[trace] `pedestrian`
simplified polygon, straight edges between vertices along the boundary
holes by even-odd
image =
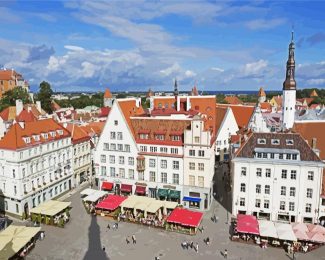
[[[134,234],[133,233],[132,238],[133,244],[136,244],[136,238]]]
[[[106,248],[105,250],[105,246],[103,246],[102,250],[105,252]]]
[[[225,249],[224,254],[223,254],[225,259],[227,259],[228,253],[227,249]]]
[[[201,228],[201,233],[203,233],[204,229],[204,228],[203,224]]]
[[[41,240],[43,240],[45,236],[45,233],[43,232],[41,232],[40,236]]]
[[[197,242],[195,248],[196,253],[198,253],[199,246]]]
[[[192,240],[190,244],[191,249],[193,249],[194,243]]]
[[[110,229],[110,224],[108,222],[107,229],[111,230]]]
[[[118,229],[118,223],[117,222],[115,223],[116,229]]]
[[[206,244],[209,245],[210,244],[210,240],[208,236],[206,239]]]
[[[126,239],[126,243],[129,244],[130,243],[129,236],[127,236]]]

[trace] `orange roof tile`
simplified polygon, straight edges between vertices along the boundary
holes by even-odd
[[[81,127],[75,124],[70,124],[72,123],[68,124],[67,124],[65,128],[71,133],[72,140],[73,144],[81,143],[82,142],[89,141],[90,139],[90,137],[86,131]]]
[[[224,119],[227,112],[227,108],[225,107],[220,107],[216,106],[216,131],[218,132]]]
[[[244,103],[237,97],[235,96],[227,96],[224,98],[224,102],[225,101],[229,104],[231,104],[236,105]]]
[[[13,70],[14,71],[10,70],[0,70],[0,80],[12,80],[16,77],[22,77],[21,74],[20,74]]]
[[[16,107],[14,106],[10,106],[6,108],[2,111],[1,111],[0,115],[3,120],[6,121],[14,120],[16,116]]]
[[[61,107],[57,104],[58,103],[53,100],[51,103],[52,110],[55,111],[61,109]]]
[[[301,134],[304,139],[307,140],[309,145],[311,146],[312,144],[312,139],[315,138],[317,139],[316,144],[316,148],[320,150],[320,158],[325,161],[325,140],[324,136],[325,130],[325,122],[320,122],[314,121],[316,122],[296,122],[293,127],[293,130]]]
[[[258,93],[258,95],[259,97],[266,96],[266,94],[263,88],[261,87]]]
[[[310,95],[310,97],[318,97],[318,95],[315,89],[314,89]]]
[[[283,101],[282,96],[278,96],[280,95],[276,96],[273,96],[273,98],[277,104],[278,106],[282,107],[282,103]]]
[[[176,101],[175,97],[155,97],[153,101],[153,108],[169,108],[176,107],[175,105]]]
[[[32,122],[37,121],[37,119],[31,111],[28,112],[27,110],[23,109],[21,113],[16,117],[16,121],[19,122]]]
[[[218,104],[217,105],[217,106],[224,107],[229,107],[231,108],[236,120],[237,124],[239,128],[245,128],[248,126],[249,122],[250,119],[254,111],[255,107],[253,106],[236,105]]]
[[[47,119],[31,122],[25,122],[23,127],[18,123],[13,125],[5,135],[0,141],[0,149],[4,149],[15,150],[21,149],[29,147],[32,147],[41,143],[46,143],[51,141],[58,140],[69,137],[70,133],[58,123],[52,119]],[[55,131],[57,130],[63,130],[63,135],[59,135],[56,131],[55,137],[53,137],[49,134],[47,139],[42,137],[41,133],[48,133],[51,131]],[[31,143],[26,143],[22,137],[31,137]],[[35,135],[40,135],[39,141],[36,141],[32,136]]]
[[[270,103],[266,102],[262,102],[261,104],[260,102],[260,107],[261,109],[271,111],[272,109],[272,105]]]
[[[107,87],[104,94],[104,98],[112,98],[112,95],[109,89]]]

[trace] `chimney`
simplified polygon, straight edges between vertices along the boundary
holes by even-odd
[[[28,113],[31,112],[31,106],[28,105],[27,109]]]
[[[36,106],[38,111],[41,113],[42,110],[41,105],[41,101],[36,101]]]
[[[318,149],[316,148],[317,142],[317,138],[312,138],[312,149]]]
[[[22,100],[18,99],[16,101],[16,116],[17,116],[21,113],[23,109],[23,105]]]

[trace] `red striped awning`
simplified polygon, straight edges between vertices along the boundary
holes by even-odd
[[[102,190],[106,190],[111,191],[113,188],[113,183],[109,182],[105,182],[105,180],[102,184],[101,188]]]
[[[109,196],[102,201],[97,204],[96,207],[97,208],[107,210],[114,210],[119,207],[122,202],[126,199],[128,198],[126,197],[115,195],[110,194]]]
[[[135,193],[143,195],[146,193],[146,187],[144,186],[136,186],[136,188]]]
[[[126,192],[131,193],[132,191],[132,185],[125,184],[121,184],[121,192]]]

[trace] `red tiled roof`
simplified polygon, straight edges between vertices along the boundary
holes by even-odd
[[[16,121],[19,122],[32,122],[37,121],[37,119],[30,110],[29,113],[27,110],[23,109],[21,113],[16,117]]]
[[[109,89],[107,87],[104,94],[104,98],[112,98],[112,95]]]
[[[19,123],[12,126],[4,137],[0,141],[0,149],[18,150],[19,149],[30,147],[37,145],[41,143],[46,143],[55,140],[59,140],[70,136],[69,132],[59,124],[52,119],[45,119],[47,120],[42,120],[31,122],[25,122],[23,129]],[[41,135],[41,133],[48,133],[51,131],[55,131],[58,130],[63,130],[63,135],[60,135],[56,132],[55,138],[48,134],[48,139],[44,139]],[[25,143],[23,137],[31,137],[31,143]],[[34,141],[33,135],[40,135],[39,141]]]
[[[224,98],[224,102],[225,101],[229,104],[236,105],[244,103],[237,97],[235,96],[227,96]]]
[[[16,71],[8,70],[0,70],[0,80],[11,80],[15,78],[15,76],[20,77],[22,77],[21,74],[17,73]]]
[[[95,134],[99,136],[100,136],[102,132],[105,125],[105,122],[89,122],[88,124],[84,126],[80,126],[89,136],[93,136],[91,135]]]
[[[312,109],[318,109],[316,108],[321,107],[321,104],[311,104],[309,108]]]
[[[102,107],[101,106],[100,111],[99,117],[107,117],[111,109],[110,107]]]
[[[229,107],[231,108],[236,120],[237,124],[239,128],[245,128],[248,126],[249,122],[250,119],[254,111],[255,107],[253,106],[234,105],[221,104],[217,104],[217,106],[222,107]]]
[[[262,102],[261,104],[260,102],[260,108],[263,110],[272,111],[272,105],[270,103],[266,102]]]
[[[266,96],[266,94],[263,88],[261,87],[258,94],[259,97]]]
[[[3,120],[5,121],[14,120],[16,116],[16,107],[14,106],[10,106],[1,111],[0,115]]]
[[[89,139],[90,141],[90,137],[86,131],[81,127],[75,124],[67,124],[67,126],[65,127],[71,134],[71,136],[73,144],[75,144],[88,141]]]
[[[218,132],[224,119],[227,112],[227,108],[225,107],[220,107],[216,106],[216,131]]]

